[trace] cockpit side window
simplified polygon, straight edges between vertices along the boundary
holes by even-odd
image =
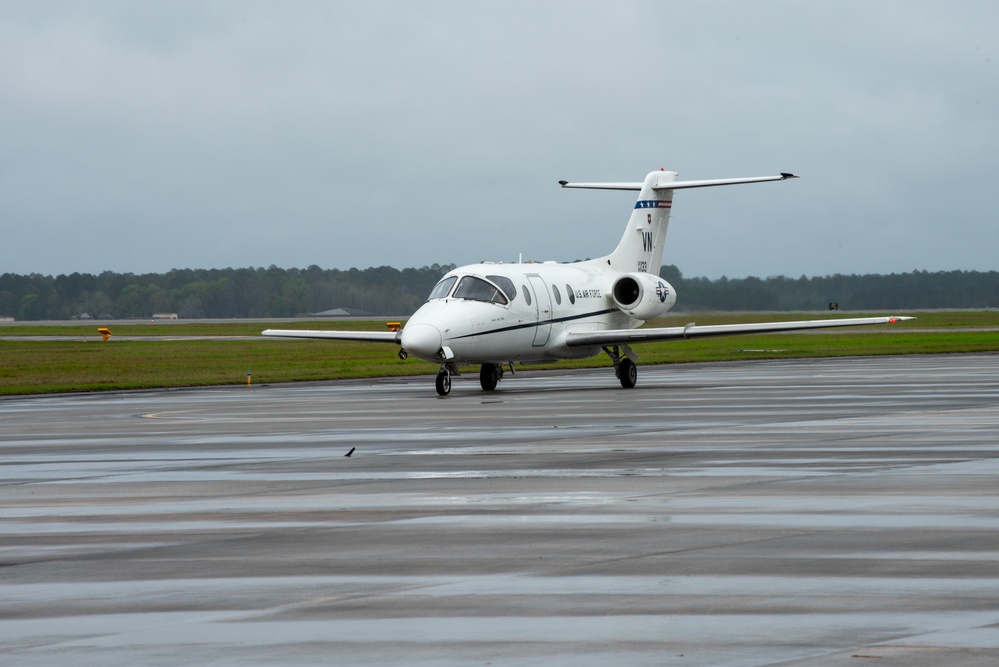
[[[453,295],[454,298],[458,298],[495,303],[502,305],[506,305],[508,301],[506,297],[500,289],[483,279],[473,276],[465,276],[461,280]]]
[[[441,299],[446,297],[457,280],[457,276],[450,276],[440,281],[434,288],[431,294],[428,298],[428,300]]]
[[[503,291],[510,301],[513,301],[517,295],[517,291],[512,280],[506,277],[495,275],[487,275],[486,278],[496,284]]]

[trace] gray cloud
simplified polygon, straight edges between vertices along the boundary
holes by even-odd
[[[634,201],[630,193],[562,192],[556,180],[638,180],[657,167],[677,170],[684,179],[799,172],[798,182],[678,193],[665,260],[691,275],[785,275],[995,268],[999,234],[991,204],[998,143],[999,89],[993,38],[999,30],[999,7],[987,2],[456,3],[93,2],[0,4],[0,182],[0,272],[161,271],[176,267],[422,265],[525,258],[569,260],[602,254],[615,245]]]

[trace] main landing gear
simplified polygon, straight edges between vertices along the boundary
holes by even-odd
[[[627,356],[622,357],[618,346],[614,346],[610,348],[602,347],[603,351],[610,357],[614,364],[615,372],[623,388],[629,389],[634,387],[637,382],[637,365]]]
[[[493,391],[503,376],[503,368],[498,364],[482,364],[480,371],[480,382],[481,388],[485,391]]]
[[[504,376],[504,369],[500,364],[490,363],[488,364],[482,364],[480,370],[480,385],[484,391],[491,391],[495,390],[498,383]],[[451,363],[444,363],[441,367],[437,375],[435,384],[437,392],[440,396],[446,396],[450,393],[451,387],[451,379],[452,375],[461,376],[456,366]],[[511,362],[510,367],[512,373],[513,367]]]
[[[637,379],[637,368],[636,364],[626,357],[621,361],[617,370],[617,374],[623,388],[632,388],[636,385]]]

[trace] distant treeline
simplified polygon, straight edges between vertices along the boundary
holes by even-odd
[[[677,289],[678,301],[674,309],[699,310],[757,310],[790,311],[826,309],[830,303],[837,303],[840,309],[857,310],[891,310],[989,308],[999,307],[999,272],[957,271],[928,272],[924,271],[883,275],[840,275],[792,278],[779,276],[762,279],[753,277],[734,279],[685,278],[675,266],[662,266],[660,273]]]
[[[102,273],[98,275],[76,273],[56,276],[0,274],[0,315],[22,320],[68,319],[86,314],[91,317],[148,318],[155,313],[175,313],[182,318],[263,318],[299,316],[340,308],[382,315],[408,316],[422,303],[440,277],[455,265],[436,265],[398,270],[392,267],[340,270],[311,266],[306,269],[252,268],[205,270],[175,270],[162,274]],[[846,310],[905,310],[939,308],[999,308],[999,272],[956,271],[931,273],[924,271],[885,275],[843,275],[792,278],[782,277],[729,279],[685,278],[676,266],[663,266],[659,274],[674,284],[679,298],[675,310],[825,310],[831,302]]]
[[[173,270],[163,274],[123,274],[107,271],[98,275],[77,273],[56,276],[2,274],[0,278],[0,315],[26,320],[67,319],[80,316],[125,318],[149,318],[155,313],[174,313],[183,318],[257,318],[290,317],[340,308],[380,314],[408,315],[422,303],[440,277],[455,267],[436,265],[399,270],[391,267],[339,270],[311,266],[306,269],[252,268],[205,270]]]

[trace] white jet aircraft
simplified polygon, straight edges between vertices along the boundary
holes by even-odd
[[[603,350],[610,358],[623,388],[634,388],[637,378],[636,355],[629,345],[636,343],[700,337],[889,323],[913,318],[892,316],[723,325],[639,328],[643,323],[666,313],[677,301],[674,287],[654,273],[660,266],[674,192],[683,189],[785,180],[797,177],[786,172],[776,176],[727,179],[676,181],[676,171],[651,171],[641,183],[572,183],[560,180],[561,187],[639,191],[638,199],[617,249],[605,257],[571,263],[486,263],[463,266],[445,275],[401,330],[381,332],[319,331],[267,329],[261,333],[266,336],[372,341],[400,344],[399,358],[411,356],[441,365],[435,381],[438,395],[449,395],[452,376],[459,375],[458,365],[479,364],[481,389],[494,391],[507,366],[512,375],[515,363],[536,364],[595,356]]]

